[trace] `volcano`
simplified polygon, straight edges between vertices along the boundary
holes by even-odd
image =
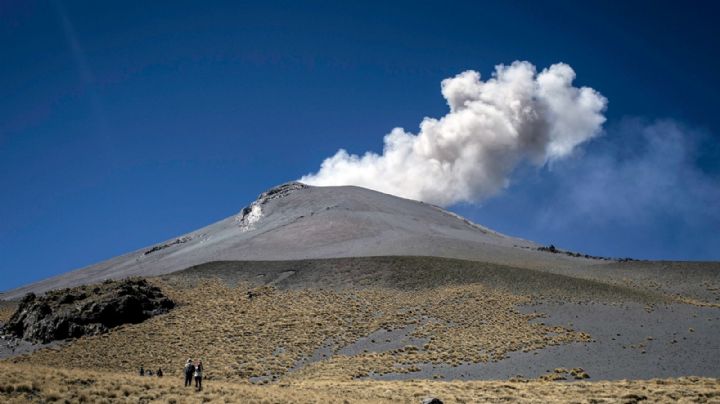
[[[464,259],[534,269],[570,268],[598,262],[593,260],[539,250],[539,244],[501,234],[434,205],[398,197],[355,186],[317,187],[291,181],[263,192],[256,200],[236,214],[198,230],[80,269],[10,291],[3,295],[4,300],[16,298],[28,292],[42,292],[52,289],[132,276],[152,276],[170,273],[213,261],[280,261],[348,257],[393,256],[428,256]]]
[[[86,368],[120,372],[134,371],[127,358],[160,365],[170,373],[186,358],[200,351],[215,366],[213,375],[217,380],[263,382],[278,380],[446,378],[450,380],[506,379],[520,375],[551,380],[595,378],[605,380],[687,376],[719,377],[717,335],[720,330],[720,264],[716,262],[676,262],[621,260],[586,256],[498,233],[436,206],[353,186],[319,187],[293,182],[269,189],[236,214],[198,230],[99,263],[2,294],[0,319],[7,319],[22,295],[88,284],[45,295],[44,300],[65,304],[63,313],[82,313],[82,306],[65,295],[102,289],[101,280],[140,277],[178,303],[173,310],[136,324],[109,329],[107,335],[76,338],[57,350],[45,350],[27,341],[0,343],[0,356],[31,365],[62,367],[69,360]],[[196,333],[198,344],[189,347],[181,337],[189,329]]]

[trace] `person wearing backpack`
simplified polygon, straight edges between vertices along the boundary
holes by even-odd
[[[195,380],[195,386],[198,392],[202,390],[202,388],[203,368],[202,361],[198,361],[198,365],[195,368],[194,376]]]
[[[190,386],[192,385],[192,381],[193,375],[195,371],[195,367],[192,361],[192,359],[188,359],[186,363],[184,368],[185,382],[185,387]]]

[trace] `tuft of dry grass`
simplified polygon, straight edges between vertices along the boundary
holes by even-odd
[[[196,403],[200,402],[221,403],[287,403],[294,402],[317,403],[418,403],[427,396],[437,397],[448,403],[492,402],[524,402],[531,403],[564,402],[590,403],[605,402],[637,402],[643,400],[650,402],[720,402],[720,380],[689,377],[676,379],[636,381],[580,382],[571,383],[539,381],[509,382],[498,381],[452,382],[422,381],[302,381],[265,385],[253,385],[246,382],[230,382],[208,381],[201,393],[184,387],[179,377],[143,377],[113,372],[62,369],[1,363],[0,371],[4,376],[0,382],[0,401],[8,403],[38,402],[145,403],[153,402],[176,403]]]
[[[0,323],[4,323],[8,321],[12,316],[17,309],[18,303],[14,301],[8,301],[0,300]]]
[[[374,373],[409,372],[419,363],[476,363],[502,359],[511,351],[531,351],[551,345],[590,340],[590,335],[561,327],[551,327],[530,321],[537,315],[518,313],[516,305],[526,302],[527,298],[488,288],[480,284],[454,285],[412,291],[383,288],[332,290],[315,289],[279,290],[269,287],[253,288],[246,283],[231,288],[219,281],[204,281],[192,286],[155,280],[167,295],[180,304],[173,312],[152,318],[140,324],[122,326],[105,335],[81,338],[59,348],[42,350],[11,360],[18,363],[127,372],[135,372],[140,365],[154,370],[161,366],[167,375],[178,376],[187,357],[203,359],[208,379],[232,381],[246,380],[250,377],[265,377],[276,380],[287,376],[295,380],[318,379],[347,381]],[[298,361],[311,355],[319,348],[328,344],[336,351],[380,329],[394,330],[414,325],[412,336],[427,341],[423,346],[399,348],[383,352],[364,352],[354,356],[333,355],[328,359],[311,364],[291,373]]]

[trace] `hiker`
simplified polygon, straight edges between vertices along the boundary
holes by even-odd
[[[144,368],[141,364],[140,368],[139,373],[140,376],[144,376],[145,372]]]
[[[156,373],[156,374],[158,377],[162,377],[163,376],[163,372],[161,368],[159,368]]]
[[[202,390],[202,386],[203,368],[202,361],[198,361],[198,363],[196,367],[195,368],[194,376],[195,380],[195,386],[198,391]]]
[[[192,361],[192,359],[188,359],[186,363],[184,368],[185,380],[185,387],[193,385],[192,384],[192,378],[195,371],[195,367]]]

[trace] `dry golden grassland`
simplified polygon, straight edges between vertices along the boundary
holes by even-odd
[[[7,322],[15,312],[17,308],[17,303],[12,301],[4,301],[0,300],[0,322]]]
[[[646,400],[650,402],[720,402],[720,383],[717,379],[687,378],[663,380],[596,382],[576,382],[572,383],[537,381],[521,382],[485,381],[467,382],[409,381],[386,382],[382,381],[306,381],[288,382],[266,385],[255,385],[245,382],[231,382],[209,381],[201,392],[183,386],[180,377],[142,377],[121,373],[53,368],[3,363],[0,368],[3,377],[0,381],[0,401],[10,403],[42,402],[135,403],[161,402],[166,403],[191,403],[206,402],[229,403],[278,403],[291,402],[314,403],[418,403],[427,396],[437,397],[448,403],[497,402],[521,402],[630,403]]]
[[[119,327],[104,335],[81,338],[61,346],[0,362],[0,402],[162,402],[166,403],[235,402],[279,403],[286,402],[398,402],[417,403],[427,396],[439,397],[445,402],[635,402],[646,399],[653,402],[720,402],[720,380],[691,377],[667,380],[558,383],[552,379],[574,378],[581,369],[563,369],[537,380],[449,382],[427,380],[379,381],[357,379],[370,373],[409,372],[419,363],[456,364],[500,359],[512,351],[530,351],[552,345],[588,340],[592,337],[580,331],[533,322],[535,315],[518,313],[516,307],[529,299],[476,284],[409,291],[386,288],[331,290],[314,289],[278,290],[271,287],[254,288],[245,283],[233,288],[218,281],[206,280],[194,284],[181,279],[152,281],[180,305],[173,311],[138,324]],[[394,330],[414,325],[413,336],[427,342],[380,352],[364,352],[352,356],[334,355],[328,359],[297,367],[298,361],[328,344],[337,350],[380,329]],[[206,368],[205,389],[199,392],[183,387],[180,372],[186,358],[202,359]],[[163,367],[165,378],[135,376],[140,365],[153,370]],[[247,379],[253,376],[267,376],[263,384],[252,384]]]
[[[193,286],[154,280],[179,306],[168,314],[155,317],[140,324],[123,326],[105,335],[81,338],[59,348],[41,350],[12,360],[19,363],[134,373],[141,365],[154,370],[161,366],[168,376],[178,376],[187,358],[203,359],[208,380],[241,381],[253,376],[264,376],[269,379],[349,381],[372,373],[409,372],[419,363],[478,363],[502,358],[511,351],[530,351],[553,345],[590,339],[590,335],[560,327],[551,327],[529,321],[536,316],[518,313],[515,306],[527,299],[476,284],[410,291],[383,288],[335,291],[318,289],[278,290],[271,287],[251,288],[244,284],[232,288],[216,281],[205,281]],[[331,359],[313,363],[299,369],[293,369],[297,362],[328,343],[339,349],[379,329],[397,329],[415,324],[413,336],[426,340],[421,346],[407,346],[383,352],[365,352],[352,356],[335,355]],[[249,290],[257,296],[250,299]]]

